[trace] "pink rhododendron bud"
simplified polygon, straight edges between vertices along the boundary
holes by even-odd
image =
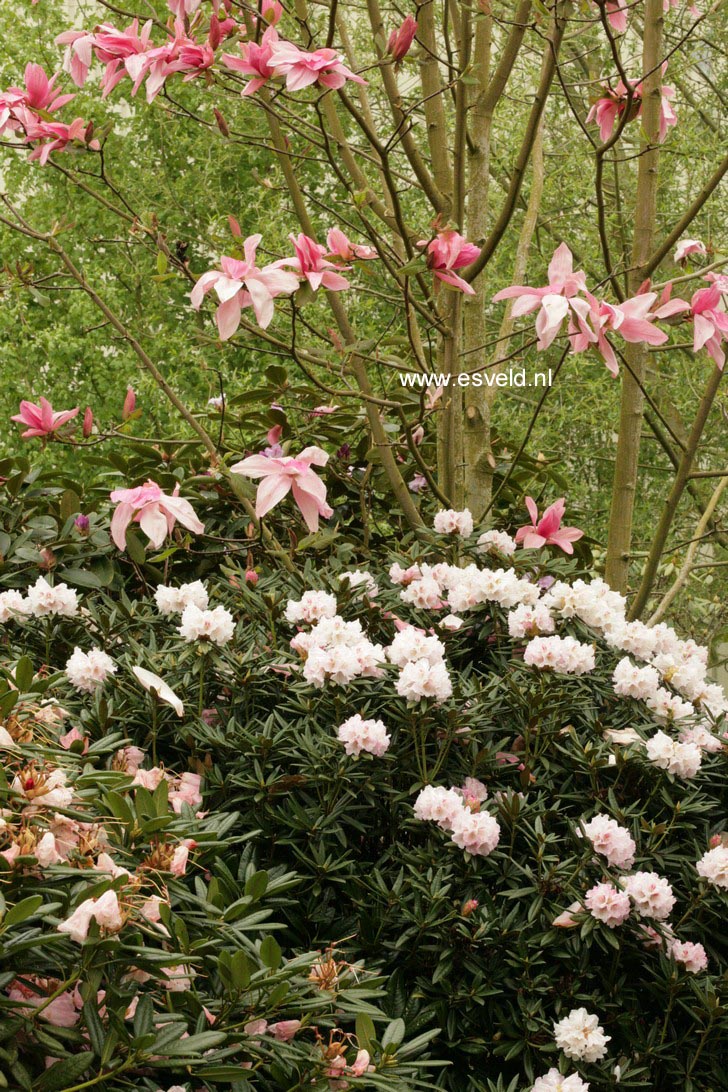
[[[576,900],[564,911],[553,920],[552,925],[559,928],[576,928],[581,923],[572,916],[583,911],[583,906]]]
[[[253,569],[247,569],[245,573],[245,580],[249,585],[254,586],[258,583],[259,579],[259,574]]]
[[[387,45],[387,52],[393,59],[398,65],[410,50],[416,34],[418,26],[417,22],[414,17],[410,14],[405,19],[400,26],[391,32]]]
[[[74,520],[74,524],[81,534],[85,534],[88,532],[90,525],[89,517],[83,514],[79,514]]]
[[[462,916],[467,917],[473,914],[479,905],[478,899],[469,899],[462,905],[461,912]]]
[[[132,387],[128,385],[122,409],[122,420],[127,421],[135,411],[136,405],[136,395]]]

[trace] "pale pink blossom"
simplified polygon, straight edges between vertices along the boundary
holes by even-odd
[[[438,233],[436,237],[427,244],[427,267],[433,271],[436,278],[468,295],[474,295],[474,290],[471,285],[457,274],[455,270],[468,266],[479,256],[480,250],[476,245],[469,242],[456,231],[446,230]],[[425,241],[421,241],[418,246],[426,246]]]
[[[285,77],[287,91],[298,91],[316,83],[329,89],[340,89],[348,79],[363,85],[366,81],[346,67],[339,53],[332,49],[324,47],[311,52],[304,51],[292,43],[278,40],[272,47],[271,62],[277,75]]]
[[[648,917],[660,921],[665,921],[669,916],[676,902],[671,886],[667,880],[654,872],[639,871],[624,878],[623,882],[624,888],[632,900],[636,910],[641,917]]]
[[[178,521],[186,528],[196,534],[204,532],[204,524],[198,519],[190,502],[179,497],[179,482],[171,495],[164,493],[159,485],[149,479],[143,486],[127,489],[117,489],[111,492],[110,500],[118,505],[111,520],[111,537],[120,550],[126,549],[126,532],[131,521],[139,524],[154,548],[159,549]]]
[[[255,511],[258,518],[262,518],[291,491],[294,499],[310,531],[317,532],[319,525],[319,517],[330,518],[334,510],[326,503],[326,486],[313,470],[313,466],[325,467],[329,455],[316,445],[305,449],[296,457],[267,458],[262,455],[250,456],[231,466],[231,472],[254,478],[263,479],[257,490]]]
[[[264,329],[270,324],[274,311],[274,299],[281,295],[290,295],[299,288],[299,279],[296,274],[280,268],[280,262],[260,267],[256,266],[256,252],[262,238],[260,233],[247,237],[243,244],[244,260],[225,256],[221,257],[220,270],[210,270],[201,276],[190,293],[190,300],[194,309],[199,310],[205,295],[213,289],[220,302],[215,317],[221,340],[228,340],[236,331],[240,323],[242,308],[252,307],[259,325]]]
[[[93,60],[94,35],[85,31],[77,31],[71,30],[62,33],[55,38],[56,45],[66,45],[66,50],[63,65],[65,71],[69,73],[76,86],[83,87],[86,81],[89,69]]]
[[[514,539],[526,549],[538,549],[547,545],[557,546],[568,554],[573,554],[573,543],[583,537],[584,532],[576,527],[562,527],[562,521],[565,509],[565,499],[561,498],[547,508],[540,520],[536,504],[532,497],[525,497],[525,503],[532,523],[519,528]]]
[[[697,353],[703,346],[719,368],[723,368],[725,361],[725,350],[722,343],[728,339],[728,315],[723,306],[721,291],[718,285],[714,283],[710,287],[701,289],[695,292],[691,300],[690,307],[694,328],[693,349]]]
[[[23,439],[53,435],[69,421],[76,417],[79,412],[79,407],[66,411],[54,411],[52,404],[42,396],[38,405],[24,400],[20,403],[19,414],[11,416],[11,420],[27,426],[26,430],[21,435]]]
[[[549,284],[538,288],[520,285],[510,286],[498,292],[493,298],[495,302],[505,299],[515,299],[511,312],[512,317],[516,318],[537,311],[536,330],[538,336],[537,349],[542,350],[548,348],[557,336],[567,315],[576,319],[584,336],[596,341],[596,334],[589,330],[587,320],[590,310],[588,301],[577,297],[586,290],[586,279],[583,271],[573,272],[573,257],[569,247],[562,242],[554,253],[548,268]]]
[[[629,917],[631,906],[628,894],[617,889],[612,883],[598,883],[587,892],[585,898],[585,905],[593,917],[605,924],[610,928],[614,928],[622,924]]]
[[[461,511],[450,509],[443,509],[437,512],[434,518],[433,525],[434,530],[441,534],[458,534],[464,537],[469,537],[473,532],[474,527],[473,516],[468,508]]]
[[[285,258],[276,263],[278,267],[289,266],[297,272],[316,292],[321,286],[330,291],[341,291],[350,287],[349,282],[340,272],[350,267],[340,267],[326,259],[327,249],[305,234],[299,233],[298,237],[292,234],[288,237],[294,246],[295,257]]]
[[[228,68],[253,77],[244,87],[241,95],[250,96],[259,90],[276,74],[272,58],[273,49],[279,41],[277,32],[272,25],[263,33],[260,44],[254,41],[240,43],[241,57],[230,54],[222,54],[222,61]]]
[[[297,1019],[290,1019],[273,1023],[268,1025],[268,1031],[275,1039],[285,1042],[290,1041],[296,1034],[302,1026],[302,1022]]]
[[[673,256],[673,261],[677,264],[684,264],[691,255],[698,255],[701,257],[707,257],[707,249],[705,245],[701,240],[693,239],[683,239],[678,244]]]
[[[702,944],[688,941],[684,942],[673,940],[668,945],[669,954],[690,973],[696,974],[707,969],[708,959],[705,949]]]
[[[337,257],[345,261],[362,260],[371,260],[379,257],[377,250],[371,246],[352,243],[343,231],[338,228],[331,228],[327,234],[328,257]]]
[[[377,719],[364,720],[360,714],[355,714],[340,725],[337,730],[337,738],[344,744],[346,754],[357,756],[363,751],[379,757],[385,754],[391,744],[391,738],[383,722]]]
[[[123,927],[123,919],[116,891],[108,890],[98,898],[85,900],[81,902],[71,916],[58,925],[58,931],[68,934],[72,940],[82,944],[86,940],[91,921],[95,920],[103,930],[109,933],[116,933]]]
[[[154,694],[159,701],[169,705],[174,709],[178,716],[182,716],[184,712],[184,706],[182,701],[163,679],[154,673],[139,666],[132,666],[132,672],[143,687],[148,691]]]
[[[624,869],[632,868],[636,851],[636,844],[627,829],[623,827],[610,817],[603,814],[598,814],[589,821],[583,824],[584,834],[591,843],[595,851],[605,857],[609,866]]]

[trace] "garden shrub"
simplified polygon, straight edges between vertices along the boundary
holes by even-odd
[[[102,990],[100,1056],[158,1070],[179,1083],[179,1067],[147,1038],[135,1046],[124,1015],[134,993],[124,984],[131,967],[193,966],[191,992],[168,994],[158,976],[141,987],[153,1022],[166,1009],[176,1026],[214,1054],[189,1064],[193,1087],[214,1087],[245,1054],[255,1065],[234,1087],[300,1087],[322,1070],[322,1041],[347,1044],[346,1065],[367,1049],[374,1072],[348,1078],[361,1084],[430,1081],[448,1089],[514,1090],[563,1088],[724,1089],[726,1020],[720,1000],[727,950],[722,926],[728,871],[728,837],[724,836],[725,696],[707,679],[705,651],[666,627],[624,621],[624,600],[547,542],[517,545],[505,532],[482,533],[462,514],[439,514],[436,531],[404,536],[390,557],[380,548],[361,565],[346,542],[319,551],[315,563],[299,550],[294,573],[270,568],[257,548],[210,562],[199,539],[175,529],[169,547],[130,564],[107,544],[111,510],[99,503],[95,533],[113,571],[108,587],[80,588],[74,610],[57,574],[19,599],[3,598],[6,688],[0,699],[16,751],[8,750],[10,809],[21,807],[12,788],[16,767],[35,758],[65,769],[74,793],[71,817],[88,812],[108,827],[112,860],[147,880],[151,845],[194,839],[185,876],[173,877],[156,856],[171,908],[161,910],[169,939],[132,916],[118,933],[91,930],[83,946],[56,929],[85,898],[125,889],[126,882],[65,862],[38,869],[29,854],[8,863],[7,905],[30,906],[26,977],[78,982],[84,1003]],[[80,1067],[88,1007],[70,1032],[48,1028],[14,1000],[25,1030],[16,1043]],[[26,743],[12,727],[43,696],[69,712],[63,724]],[[282,1047],[271,1033],[241,1045],[240,1028],[256,1020],[301,1020],[304,1028]],[[126,746],[145,748],[147,789],[125,774],[113,756]],[[239,992],[228,978],[242,950],[255,992]],[[307,976],[316,960],[344,979],[323,992]],[[168,804],[199,776],[204,804]],[[290,959],[281,963],[265,914],[273,912]],[[416,1058],[424,1049],[449,1065],[420,1070]],[[38,615],[40,602],[66,604],[69,613]],[[93,648],[109,656],[116,670],[107,670]],[[8,999],[18,971],[4,978]],[[100,951],[114,957],[101,971]]]

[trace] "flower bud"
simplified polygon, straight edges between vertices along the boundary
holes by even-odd
[[[128,386],[122,410],[122,420],[124,421],[128,420],[135,410],[136,406],[136,396],[132,387]]]
[[[93,414],[91,407],[87,406],[84,414],[82,432],[83,438],[89,438],[93,429]]]
[[[418,25],[417,22],[412,15],[408,15],[399,28],[393,31],[390,35],[387,46],[387,51],[398,65],[409,51],[416,34]]]

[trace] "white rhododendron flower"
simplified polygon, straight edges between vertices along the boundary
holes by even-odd
[[[220,646],[227,644],[231,639],[235,631],[235,622],[231,613],[220,605],[212,610],[202,610],[191,602],[183,610],[178,631],[186,641],[204,640]]]
[[[589,821],[583,824],[583,830],[596,852],[604,856],[610,866],[625,869],[632,868],[636,851],[636,845],[632,837],[627,830],[607,815],[599,814]]]
[[[389,749],[391,738],[383,722],[376,719],[364,720],[359,714],[355,714],[340,725],[337,731],[337,737],[345,746],[346,755],[358,755],[363,751],[380,757]]]
[[[510,557],[515,553],[517,546],[516,542],[511,536],[504,532],[496,530],[489,530],[480,535],[477,541],[479,553],[487,553],[496,550],[506,556]]]
[[[285,618],[291,623],[303,622],[308,623],[313,623],[325,618],[333,618],[337,612],[336,596],[321,590],[310,590],[305,592],[300,600],[288,600],[285,611]]]
[[[433,526],[435,531],[441,534],[457,534],[467,537],[473,533],[474,525],[471,511],[467,508],[461,511],[450,509],[438,511],[434,517]]]
[[[10,621],[16,621],[28,615],[31,610],[30,604],[20,591],[10,589],[0,593],[0,624],[4,624]]]
[[[94,692],[101,688],[109,676],[117,672],[117,666],[108,654],[99,649],[92,649],[86,654],[77,646],[66,664],[65,673],[70,683],[79,691]]]
[[[684,778],[693,778],[701,767],[702,756],[700,748],[696,743],[675,741],[663,731],[659,731],[645,742],[646,755],[654,765],[676,776]]]
[[[712,885],[728,891],[728,845],[722,843],[707,851],[696,863],[696,869],[699,875],[705,879]]]
[[[379,587],[370,572],[363,570],[355,570],[341,573],[339,577],[340,582],[348,584],[351,589],[362,588],[367,595],[372,599],[376,597],[379,591]]]
[[[552,637],[534,637],[526,646],[524,653],[524,663],[542,669],[551,669],[559,673],[580,675],[593,671],[595,666],[595,655],[593,646],[582,644],[572,637],[550,636]]]
[[[623,881],[624,889],[632,900],[636,911],[640,916],[652,918],[658,921],[667,921],[676,901],[671,885],[665,878],[654,872],[639,871],[631,875],[626,876]]]
[[[589,1092],[589,1083],[582,1080],[578,1074],[562,1076],[558,1069],[552,1067],[544,1076],[538,1078],[531,1088],[529,1092]]]
[[[41,575],[35,584],[28,589],[26,602],[29,614],[35,617],[55,616],[72,617],[78,613],[78,594],[64,583],[52,585]]]
[[[612,1039],[604,1033],[597,1016],[580,1007],[571,1011],[567,1016],[554,1024],[554,1035],[557,1046],[568,1058],[593,1063],[601,1060],[607,1054],[607,1043]]]
[[[202,610],[206,610],[209,602],[208,593],[203,583],[199,580],[189,583],[185,583],[177,587],[161,585],[156,588],[154,598],[159,611],[161,615],[181,614],[188,605],[192,604]]]

